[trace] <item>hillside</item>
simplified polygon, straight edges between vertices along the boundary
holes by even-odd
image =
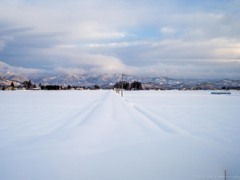
[[[0,86],[5,86],[11,84],[12,81],[18,84],[24,81],[31,80],[34,84],[51,85],[65,85],[91,87],[98,84],[101,88],[112,88],[116,82],[121,81],[121,74],[96,74],[92,73],[78,74],[74,73],[50,72],[41,71],[30,69],[13,67],[2,62],[0,62]],[[142,83],[144,89],[199,89],[203,90],[212,89],[219,89],[226,88],[224,89],[233,88],[240,89],[240,80],[232,80],[228,79],[220,80],[209,80],[187,79],[174,79],[166,77],[153,77],[141,75],[124,75],[124,81],[130,82],[137,81]]]

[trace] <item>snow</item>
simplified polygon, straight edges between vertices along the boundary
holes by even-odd
[[[240,138],[239,134],[240,124],[240,93],[234,90],[231,95],[211,95],[211,91],[136,91],[124,92],[123,99],[113,91],[98,90],[100,91],[28,91],[0,92],[0,179],[7,180],[26,180],[30,179],[39,180],[123,180],[156,180],[163,179],[170,180],[219,179],[223,179],[225,169],[231,179],[239,179],[240,155]]]

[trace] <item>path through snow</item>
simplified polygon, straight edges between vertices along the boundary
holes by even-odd
[[[157,92],[153,91],[145,92],[126,92],[124,99],[112,91],[73,91],[47,92],[43,91],[37,92],[0,92],[1,103],[0,110],[1,115],[0,126],[0,179],[15,180],[24,180],[28,179],[41,180],[80,180],[123,180],[167,179],[172,180],[183,179],[187,180],[200,179],[207,179],[212,176],[222,177],[225,168],[232,175],[237,175],[240,165],[239,138],[238,134],[239,126],[239,115],[240,96],[209,96],[207,92],[188,93],[176,92]],[[216,115],[218,109],[228,108],[232,114],[226,115],[227,111],[219,112],[223,118]],[[225,130],[222,134],[218,129]],[[211,108],[210,112],[205,106]]]

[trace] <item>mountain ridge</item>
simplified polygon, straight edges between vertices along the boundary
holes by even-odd
[[[13,82],[18,85],[26,81],[32,80],[32,83],[46,85],[61,85],[65,86],[69,85],[74,86],[91,87],[98,84],[101,88],[113,88],[114,84],[122,80],[122,74],[97,74],[89,73],[81,74],[61,72],[56,73],[48,73],[36,70],[24,68],[14,67],[0,61],[0,86],[9,86]],[[132,82],[137,81],[142,83],[144,89],[216,89],[220,89],[224,87],[240,87],[240,80],[231,80],[227,79],[219,80],[196,80],[176,79],[165,77],[154,77],[138,75],[123,75],[123,81]]]

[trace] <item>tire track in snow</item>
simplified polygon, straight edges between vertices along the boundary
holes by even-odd
[[[177,126],[169,122],[164,118],[163,117],[159,117],[146,109],[138,105],[132,103],[125,99],[124,98],[124,102],[134,109],[135,111],[145,117],[145,119],[152,123],[153,124],[159,129],[164,132],[169,133],[176,133],[181,134],[193,139],[200,141],[204,143],[208,143],[202,138],[194,135],[188,131]]]
[[[32,144],[36,143],[40,143],[45,141],[47,140],[51,140],[51,138],[60,136],[59,135],[59,134],[63,134],[68,132],[70,130],[84,124],[88,119],[88,118],[109,95],[110,92],[105,92],[103,95],[93,100],[86,106],[78,112],[71,116],[67,118],[67,120],[53,130],[47,133],[41,135],[35,136],[29,139],[24,139],[23,141],[19,141],[15,143],[17,144],[21,144],[22,145],[32,143]]]
[[[133,107],[137,112],[142,114],[144,116],[150,121],[160,128],[162,130],[169,133],[173,133],[176,132],[175,128],[172,126],[171,126],[165,122],[162,122],[152,114],[149,112],[148,112],[145,110],[135,105]]]
[[[157,115],[156,115],[151,112],[150,112],[144,108],[140,106],[130,103],[128,100],[124,99],[125,103],[129,105],[135,112],[140,114],[145,117],[145,119],[152,123],[162,131],[168,133],[179,133],[183,134],[190,135],[190,133],[182,129],[177,126],[170,123],[165,119],[164,119],[161,117],[157,117]]]
[[[61,131],[65,129],[68,129],[76,127],[77,125],[81,125],[85,123],[88,119],[88,115],[89,117],[98,107],[106,98],[108,95],[109,97],[109,92],[105,92],[103,96],[101,96],[98,98],[92,101],[86,106],[82,109],[70,117],[60,126],[50,133],[48,134],[52,134],[58,132],[56,131]]]
[[[98,99],[93,101],[92,103],[88,103],[90,104],[84,108],[84,109],[77,113],[73,116],[70,118],[73,119],[72,122],[70,122],[67,126],[67,128],[75,127],[76,125],[79,126],[83,125],[87,122],[89,118],[88,117],[97,109],[98,109],[99,106],[105,101],[108,96],[109,96],[110,92],[106,92],[105,94]]]
[[[139,127],[145,132],[150,129],[149,122],[159,129],[164,132],[169,133],[183,132],[183,130],[182,130],[166,121],[161,120],[154,115],[148,111],[136,105],[133,105],[124,100],[115,94],[111,92],[110,91],[107,95],[102,98],[102,101],[97,104],[88,111],[84,117],[85,118],[81,117],[81,119],[84,119],[77,125],[83,125],[87,123],[88,121],[91,122],[95,121],[97,119],[94,117],[102,117],[102,122],[104,119],[108,119],[112,121],[116,120],[119,121],[119,125],[128,126],[133,125],[133,123],[135,127]],[[110,121],[107,123],[111,123]],[[142,121],[139,120],[141,119]]]
[[[137,105],[127,102],[127,100],[121,98],[111,91],[107,91],[98,98],[93,100],[76,113],[66,119],[63,123],[54,130],[45,134],[37,136],[19,143],[23,144],[34,143],[39,143],[47,141],[58,141],[69,137],[72,138],[71,132],[78,131],[84,134],[82,137],[86,137],[90,138],[92,132],[96,136],[103,141],[108,138],[109,135],[116,134],[113,136],[119,136],[119,134],[124,133],[123,138],[130,137],[128,136],[136,137],[142,134],[150,134],[154,132],[154,129],[159,130],[166,133],[177,133],[188,134],[185,131],[171,124],[165,120],[156,116],[156,115]]]
[[[149,122],[159,129],[163,132],[170,133],[174,133],[176,132],[175,128],[170,126],[164,122],[159,121],[159,118],[154,117],[154,115],[153,115],[147,111],[142,108],[139,107],[133,104],[131,104],[126,101],[124,101],[128,107],[129,108],[131,108],[135,115],[136,114],[137,114],[143,117],[145,121]]]

